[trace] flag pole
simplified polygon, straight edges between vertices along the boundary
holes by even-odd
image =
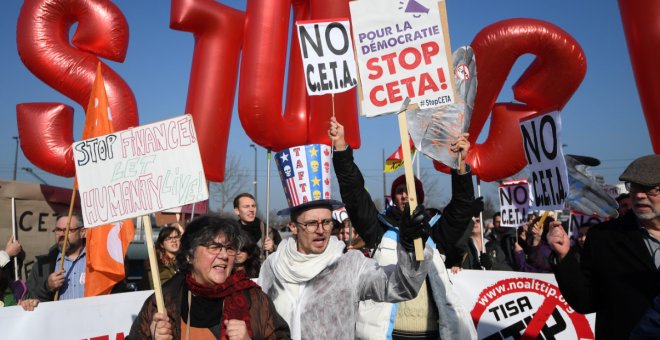
[[[154,245],[152,233],[152,228],[151,221],[149,215],[143,215],[142,220],[145,232],[149,262],[151,270],[151,276],[153,283],[158,313],[165,313],[164,301],[163,299],[161,283],[158,269],[158,265],[154,248]]]
[[[271,150],[270,147],[267,151],[267,191],[266,196],[267,194],[266,201],[266,222],[264,234],[267,239],[270,228],[269,222],[270,205],[270,182],[271,160]],[[266,258],[269,255],[267,250],[266,252],[265,250],[265,254]]]
[[[483,224],[483,211],[479,211],[480,223],[480,234],[481,238],[482,250],[481,248],[482,253],[485,253],[484,235]],[[478,197],[481,197],[481,182],[479,176],[477,176],[477,181]],[[460,158],[460,154],[459,152],[459,156]]]
[[[17,239],[17,230],[16,219],[15,217],[16,213],[15,196],[14,198],[12,194],[11,202],[11,206],[12,232],[12,237],[15,242]],[[18,262],[17,256],[14,256],[13,260],[14,266],[14,279],[17,280],[19,279]]]
[[[58,267],[58,271],[63,270],[64,263],[64,259],[66,255],[66,251],[68,243],[68,234],[69,236],[71,222],[75,200],[76,189],[77,185],[74,181],[74,186],[73,186],[69,209],[68,213],[66,229],[65,232],[63,245],[61,250],[61,254],[60,262]],[[58,301],[59,295],[59,288],[55,293],[54,297],[54,301]]]

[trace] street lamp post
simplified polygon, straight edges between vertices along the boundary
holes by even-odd
[[[255,203],[256,203],[258,195],[257,197],[257,149],[255,145],[256,144],[250,144],[250,147],[254,149],[255,154],[254,155],[254,179],[253,183],[254,187],[254,191]]]
[[[13,181],[16,181],[17,175],[17,165],[19,146],[19,137],[17,136],[15,136],[12,138],[16,140],[16,145],[15,156],[13,172]]]
[[[35,173],[32,168],[26,167],[24,167],[20,168],[33,176],[37,179],[43,184],[45,185],[49,185],[46,181]]]

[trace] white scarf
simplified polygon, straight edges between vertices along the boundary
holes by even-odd
[[[342,255],[345,244],[332,235],[323,254],[303,254],[298,251],[296,242],[294,238],[288,238],[281,242],[270,263],[271,267],[276,279],[281,285],[273,284],[272,288],[276,291],[273,302],[278,312],[290,326],[292,339],[301,339],[300,315],[301,317],[300,299],[307,282],[315,277],[322,271],[337,260]]]

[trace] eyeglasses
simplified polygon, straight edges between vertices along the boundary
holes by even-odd
[[[311,221],[301,222],[293,221],[294,223],[299,225],[306,231],[310,233],[312,233],[316,231],[319,226],[321,226],[324,231],[329,231],[332,227],[334,224],[332,219],[325,219],[321,221]]]
[[[635,192],[637,193],[642,192],[646,194],[648,196],[657,196],[660,192],[660,186],[656,185],[657,186],[648,186],[642,185],[635,183],[629,182],[625,182],[625,188],[630,192]]]
[[[170,237],[166,237],[164,241],[171,241],[180,240],[181,237],[179,236],[172,236]]]
[[[67,228],[57,228],[57,227],[52,230],[53,233],[65,233],[66,229]],[[73,232],[78,230],[82,228],[83,227],[77,227],[75,228],[69,228],[69,232]]]
[[[214,242],[210,242],[212,243],[204,244],[203,246],[208,249],[206,250],[210,253],[214,255],[218,255],[219,254],[224,250],[226,251],[227,255],[232,256],[236,255],[237,251],[237,250],[233,245],[229,244],[225,244]]]

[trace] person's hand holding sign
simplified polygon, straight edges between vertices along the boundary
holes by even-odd
[[[336,151],[344,151],[347,147],[344,135],[344,126],[339,123],[335,117],[331,117],[330,122],[330,127],[328,133]]]
[[[562,225],[560,221],[552,221],[549,226],[549,231],[547,237],[547,241],[551,248],[557,255],[560,261],[564,258],[570,249],[570,240]]]
[[[470,146],[470,142],[468,141],[469,133],[462,133],[457,139],[453,141],[450,147],[450,151],[459,153],[459,163],[457,168],[458,174],[466,174],[465,165],[465,160],[467,156]]]

